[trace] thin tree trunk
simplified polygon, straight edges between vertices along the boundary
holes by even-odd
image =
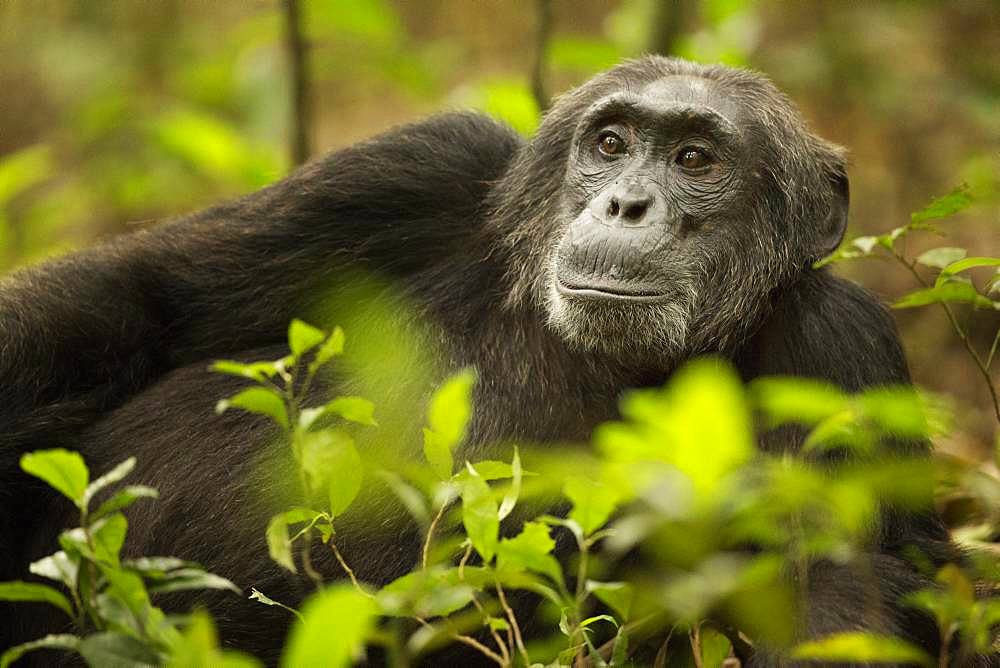
[[[303,35],[301,14],[299,0],[283,0],[286,27],[285,34],[285,41],[291,84],[291,145],[290,149],[292,164],[299,165],[308,160],[311,153],[310,139],[311,117],[310,91],[309,86],[307,45]]]

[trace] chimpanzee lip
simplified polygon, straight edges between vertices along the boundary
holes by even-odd
[[[595,300],[634,302],[653,302],[664,301],[668,296],[663,292],[652,287],[601,283],[568,283],[558,278],[556,284],[557,291],[562,295],[577,298]]]

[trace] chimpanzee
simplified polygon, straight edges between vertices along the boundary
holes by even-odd
[[[179,555],[288,603],[302,598],[305,585],[269,561],[263,535],[267,517],[252,466],[273,431],[249,415],[212,414],[214,400],[236,392],[236,381],[207,370],[214,358],[265,359],[280,357],[289,319],[314,312],[317,300],[357,273],[376,277],[409,304],[445,371],[472,365],[478,369],[474,418],[465,447],[474,459],[495,442],[582,442],[598,422],[615,418],[617,398],[627,388],[659,385],[688,357],[710,353],[730,358],[747,380],[766,374],[794,374],[823,379],[849,390],[910,381],[892,318],[869,293],[812,265],[838,245],[846,227],[849,193],[843,150],[811,134],[793,104],[759,73],[660,57],[627,61],[560,97],[529,142],[479,113],[447,113],[395,129],[306,165],[282,181],[246,197],[16,272],[0,284],[0,581],[27,576],[27,563],[48,553],[59,529],[73,524],[72,510],[17,469],[21,452],[62,446],[81,452],[93,471],[103,471],[131,454],[138,458],[138,478],[159,488],[161,500],[130,510],[130,553]],[[865,566],[880,585],[874,595],[849,567],[816,564],[806,614],[808,635],[862,627],[903,636],[935,653],[938,636],[933,625],[899,601],[925,581],[902,555],[908,545],[942,561],[952,553],[946,532],[935,516],[894,514],[884,519]],[[228,596],[206,596],[226,641],[274,661],[289,623],[286,613]],[[343,546],[360,579],[382,584],[412,568],[420,538],[405,532],[384,538],[360,532]],[[31,606],[0,609],[0,645],[60,629]],[[325,552],[314,566],[333,578],[342,573]],[[749,665],[775,665],[777,658],[758,651]],[[768,448],[796,448],[796,442],[770,442]],[[879,613],[860,618],[875,598]],[[368,291],[372,309],[384,293]]]

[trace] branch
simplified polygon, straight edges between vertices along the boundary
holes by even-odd
[[[536,31],[535,58],[532,71],[532,93],[539,110],[543,112],[547,110],[550,105],[550,99],[546,89],[544,73],[553,21],[552,7],[551,0],[536,0],[536,14],[537,22]]]
[[[308,160],[311,151],[310,146],[309,131],[311,124],[310,94],[308,77],[307,46],[303,36],[299,0],[284,0],[285,32],[285,45],[291,82],[291,159],[293,165],[299,165]]]

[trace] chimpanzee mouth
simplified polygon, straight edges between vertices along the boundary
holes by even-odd
[[[581,299],[597,301],[642,302],[658,302],[667,300],[668,295],[659,289],[649,287],[606,283],[607,282],[567,283],[560,279],[556,279],[556,286],[558,293],[564,296]]]

